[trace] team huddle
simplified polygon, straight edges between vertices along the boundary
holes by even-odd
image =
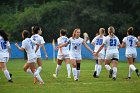
[[[80,33],[80,28],[76,28],[73,32],[72,37],[69,38],[66,36],[67,32],[65,29],[61,29],[60,32],[60,36],[57,40],[58,44],[59,45],[55,48],[58,49],[57,60],[57,64],[55,72],[55,74],[53,74],[53,77],[56,78],[58,77],[59,71],[61,69],[61,65],[63,61],[65,61],[67,69],[68,77],[66,78],[71,78],[71,69],[70,62],[72,66],[72,72],[74,80],[74,81],[78,81],[80,76],[80,65],[82,58],[81,52],[82,44],[89,50],[96,60],[95,70],[93,74],[94,79],[95,78],[99,78],[102,67],[102,63],[104,62],[105,68],[108,70],[109,74],[109,78],[111,78],[116,81],[117,75],[117,66],[119,58],[119,48],[123,48],[126,47],[126,51],[125,53],[129,66],[129,71],[128,75],[125,79],[131,79],[131,75],[134,70],[138,76],[140,76],[139,71],[134,65],[135,59],[137,57],[137,53],[136,48],[140,46],[140,44],[138,40],[133,34],[133,27],[128,28],[127,32],[127,36],[122,40],[122,44],[120,44],[119,38],[115,35],[115,31],[114,27],[110,26],[108,29],[108,35],[104,37],[105,32],[105,28],[100,28],[99,31],[99,35],[98,35],[93,39],[91,43],[94,47],[94,51],[92,50],[80,36],[81,32]],[[40,27],[36,26],[32,26],[32,36],[30,37],[29,31],[25,30],[22,33],[22,37],[23,39],[21,47],[16,43],[15,45],[18,49],[22,51],[26,50],[28,60],[27,61],[24,66],[24,71],[30,74],[34,77],[34,83],[39,82],[41,85],[45,83],[44,82],[40,75],[40,73],[42,69],[42,64],[40,48],[42,47],[47,60],[48,56],[46,50],[44,46],[45,42],[42,36],[41,37],[42,32]],[[12,79],[12,74],[7,70],[6,63],[8,62],[10,53],[10,44],[8,39],[8,35],[6,34],[4,30],[0,30],[0,67],[4,73],[8,81],[9,82],[13,82]],[[38,65],[38,67],[36,67],[36,62]],[[112,63],[112,67],[111,68],[110,63]]]

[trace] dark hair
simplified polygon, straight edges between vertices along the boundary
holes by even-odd
[[[7,41],[10,40],[8,39],[8,35],[7,32],[6,34],[4,30],[0,30],[0,34],[6,42]]]
[[[60,32],[63,36],[67,34],[67,31],[65,29],[61,29]]]
[[[25,30],[24,29],[22,33],[24,37],[24,39],[29,37],[30,35],[29,31]]]
[[[133,27],[129,27],[127,31],[129,35],[133,35]]]
[[[38,26],[34,26],[33,25],[32,30],[34,34],[38,34],[38,32],[40,29],[40,27]]]

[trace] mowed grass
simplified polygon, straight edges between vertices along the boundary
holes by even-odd
[[[55,71],[56,63],[53,63],[52,60],[43,60],[43,69],[41,73],[41,75],[45,83],[46,84],[41,86],[38,84],[33,84],[33,77],[23,71],[23,66],[26,61],[22,59],[13,59],[15,60],[10,60],[7,65],[8,66],[8,70],[13,74],[13,79],[14,83],[8,83],[2,71],[0,73],[0,78],[1,76],[0,83],[0,93],[140,93],[140,77],[137,77],[135,73],[136,72],[133,72],[131,80],[125,80],[124,78],[127,76],[128,72],[128,64],[125,62],[119,62],[118,67],[118,71],[117,80],[115,81],[111,80],[113,79],[108,78],[108,73],[106,69],[102,65],[102,71],[100,75],[100,78],[93,78],[93,75],[92,77],[95,62],[92,60],[82,60],[81,67],[81,72],[80,79],[78,82],[73,80],[73,77],[70,79],[67,78],[67,72],[66,67],[64,62],[63,64],[58,77],[57,79],[53,78],[52,75]],[[136,62],[135,66],[140,69],[140,63]]]

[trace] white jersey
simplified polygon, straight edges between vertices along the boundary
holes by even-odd
[[[30,37],[39,44],[44,44],[45,42],[42,36],[41,36],[37,34],[33,35]],[[40,45],[39,48],[36,53],[36,55],[41,57]],[[36,45],[34,45],[34,49],[36,49]]]
[[[4,41],[3,37],[0,36],[0,58],[6,57],[10,57],[9,56],[8,48],[10,48],[10,45],[9,41]]]
[[[83,41],[83,40],[80,36],[78,39],[76,38],[73,39],[72,36],[69,40],[70,44],[70,54],[82,55],[81,54],[81,49]]]
[[[26,39],[22,41],[22,46],[20,47],[24,48],[27,53],[28,60],[30,60],[36,58],[36,56],[34,48],[34,44],[38,43],[36,42],[30,38],[26,38]]]
[[[105,37],[106,36],[100,37],[100,35],[97,36],[93,39],[91,43],[94,43],[94,52],[97,52],[100,47],[102,44]],[[101,54],[105,55],[105,48],[104,48],[98,53],[103,53]]]
[[[126,37],[124,37],[123,41],[126,45],[126,52],[124,53],[128,54],[131,54],[136,53],[136,44],[138,41],[139,40],[135,37],[131,35],[130,35]]]
[[[62,53],[60,52],[60,48],[58,51],[58,55],[62,55],[63,52],[64,55],[69,55],[69,45],[66,46],[61,48],[62,49]],[[62,36],[57,39],[58,45],[64,44],[64,43],[68,42],[68,38],[66,36]]]
[[[119,53],[118,48],[118,44],[119,46],[120,42],[117,36],[113,35],[115,36],[111,37],[108,35],[108,37],[107,35],[103,41],[103,44],[107,45],[106,46],[106,53],[110,54],[115,53]]]

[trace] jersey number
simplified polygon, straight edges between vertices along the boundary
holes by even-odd
[[[32,47],[33,50],[34,48],[32,41],[30,41],[30,44]]]
[[[110,46],[116,46],[117,44],[117,40],[115,39],[110,39]]]
[[[1,45],[2,49],[6,49],[6,42],[1,42]]]
[[[96,45],[101,45],[103,43],[103,39],[97,39]]]
[[[130,47],[132,47],[133,41],[132,39],[129,39],[130,45]]]

